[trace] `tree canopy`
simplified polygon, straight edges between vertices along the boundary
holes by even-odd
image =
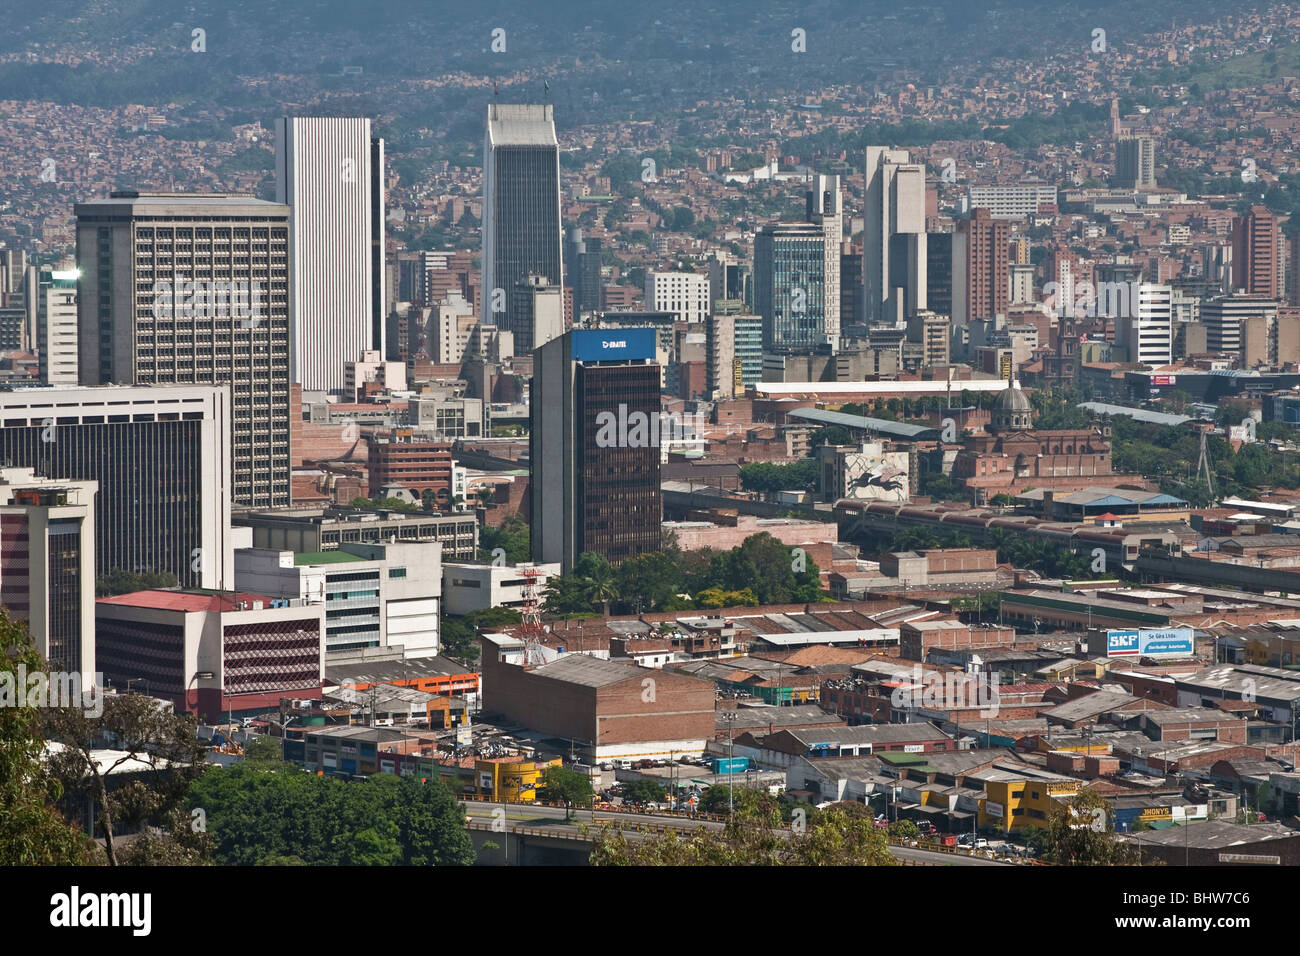
[[[307,865],[395,866],[471,865],[475,857],[462,811],[450,789],[440,781],[381,774],[356,782],[311,774],[288,768],[280,772],[242,763],[229,768],[215,768],[198,781],[190,791],[190,806],[205,811],[215,862],[231,865],[252,865],[298,861]]]

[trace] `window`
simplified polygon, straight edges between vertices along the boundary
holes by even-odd
[[[404,567],[399,568],[393,568],[389,569],[388,576],[390,579],[397,578],[405,578],[408,570]]]

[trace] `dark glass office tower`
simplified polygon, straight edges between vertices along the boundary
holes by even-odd
[[[662,512],[660,481],[660,368],[655,361],[655,334],[653,329],[574,330],[542,346],[536,353],[531,396],[531,536],[534,561],[561,563],[566,574],[584,551],[596,551],[614,564],[660,548]]]
[[[952,233],[929,233],[926,238],[927,269],[926,273],[927,291],[927,308],[933,313],[951,317],[953,297],[953,264],[952,260],[953,238]]]
[[[554,287],[562,284],[562,236],[560,219],[559,152],[551,106],[491,104],[488,111],[484,163],[483,240],[482,268],[484,321],[504,325],[501,316],[509,313],[511,292],[517,282],[531,275],[545,276]]]

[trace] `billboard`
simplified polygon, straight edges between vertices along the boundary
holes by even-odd
[[[1151,377],[1151,386],[1174,386],[1177,382],[1177,375],[1155,375]]]
[[[1194,654],[1194,630],[1190,628],[1170,629],[1107,630],[1107,657],[1129,656],[1133,657],[1148,656],[1157,657],[1161,656],[1186,657]]]
[[[608,361],[655,360],[656,354],[656,334],[653,328],[630,328],[609,330],[575,330],[570,333],[571,359],[585,362]]]

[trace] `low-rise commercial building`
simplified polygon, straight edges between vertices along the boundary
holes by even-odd
[[[209,718],[278,706],[281,697],[319,698],[324,676],[325,604],[287,605],[261,593],[147,590],[99,599],[96,603],[96,666],[110,683],[123,687],[139,683],[146,693],[172,702],[174,708]]]

